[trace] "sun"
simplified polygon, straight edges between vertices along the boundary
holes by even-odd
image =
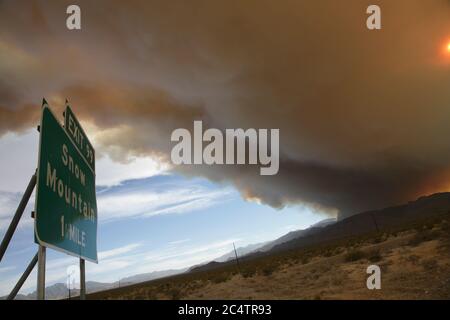
[[[444,45],[442,48],[441,55],[442,53],[442,58],[446,60],[444,61],[450,62],[450,40],[448,40]]]

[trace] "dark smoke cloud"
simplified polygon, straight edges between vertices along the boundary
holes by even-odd
[[[67,96],[83,120],[96,124],[100,133],[97,147],[121,161],[132,155],[153,154],[167,161],[171,149],[170,134],[175,127],[191,128],[193,120],[203,120],[206,126],[218,128],[280,128],[280,170],[278,175],[262,177],[255,166],[178,167],[185,174],[205,176],[215,181],[232,181],[247,198],[258,198],[276,208],[291,203],[303,203],[321,208],[337,208],[343,216],[367,209],[403,202],[421,194],[448,189],[450,158],[448,138],[450,134],[450,58],[444,54],[443,47],[450,38],[450,2],[446,0],[375,1],[382,7],[383,30],[369,32],[365,27],[365,10],[372,1],[293,0],[273,1],[77,1],[82,10],[82,31],[65,30],[65,10],[70,1],[0,1],[0,134],[25,128],[36,121],[37,102],[45,95],[52,105],[61,106]]]

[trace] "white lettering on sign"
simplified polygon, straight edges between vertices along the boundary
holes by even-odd
[[[62,179],[57,176],[56,168],[52,168],[50,162],[47,162],[46,182],[46,186],[54,192],[61,198],[64,198],[65,202],[70,205],[88,220],[95,221],[95,211],[90,202],[83,199],[82,195],[71,189]],[[64,166],[68,168],[69,170],[80,182],[84,187],[86,183],[85,173],[80,168],[69,153],[67,145],[63,144],[62,149],[61,160]]]
[[[66,110],[66,122],[65,120],[66,130],[70,136],[77,146],[81,154],[83,154],[85,158],[93,169],[94,163],[94,150],[76,118],[73,116],[72,111]]]
[[[64,215],[62,215],[61,218],[61,236],[64,238],[66,234],[68,239],[73,242],[84,247],[86,246],[86,234],[84,231],[80,231],[77,227],[69,223],[65,224],[64,219]]]
[[[71,241],[75,243],[80,246],[85,247],[86,244],[85,239],[85,233],[84,231],[80,231],[77,227],[71,224],[67,224],[66,227],[67,231],[68,230],[67,234],[67,238]]]
[[[80,169],[76,163],[74,165],[74,161],[73,158],[69,155],[68,154],[68,150],[67,146],[63,143],[62,150],[62,156],[61,158],[63,163],[76,178],[80,180],[80,182],[83,186],[87,185],[85,183],[85,176],[84,172]]]
[[[84,136],[79,127],[76,123],[71,115],[69,115],[68,124],[68,129],[75,141],[80,147],[81,149],[85,148],[83,146],[84,140]]]
[[[95,221],[95,211],[90,202],[84,200],[81,194],[78,194],[67,185],[62,179],[58,177],[56,169],[51,166],[50,162],[47,162],[46,185],[47,187],[57,194],[60,198],[64,198],[65,202],[70,205],[75,209],[88,220]]]

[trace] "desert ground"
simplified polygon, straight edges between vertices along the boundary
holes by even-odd
[[[88,299],[450,299],[450,219],[448,215],[396,229],[341,240],[311,248],[303,248],[266,256],[242,259],[238,265],[234,262],[208,270],[198,271],[88,295]],[[366,281],[369,276],[366,272],[367,267],[374,264],[381,268],[381,290],[367,290]]]

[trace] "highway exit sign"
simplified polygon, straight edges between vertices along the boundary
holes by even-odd
[[[68,104],[66,102],[66,108],[64,113],[65,123],[65,129],[75,144],[82,155],[86,160],[91,168],[95,171],[95,151],[93,147],[75,115]]]
[[[78,121],[70,109],[66,107],[65,118],[65,128],[62,127],[45,102],[42,109],[42,115],[40,129],[40,139],[35,210],[35,241],[41,245],[97,263],[97,209],[95,183],[95,161],[94,150]]]

